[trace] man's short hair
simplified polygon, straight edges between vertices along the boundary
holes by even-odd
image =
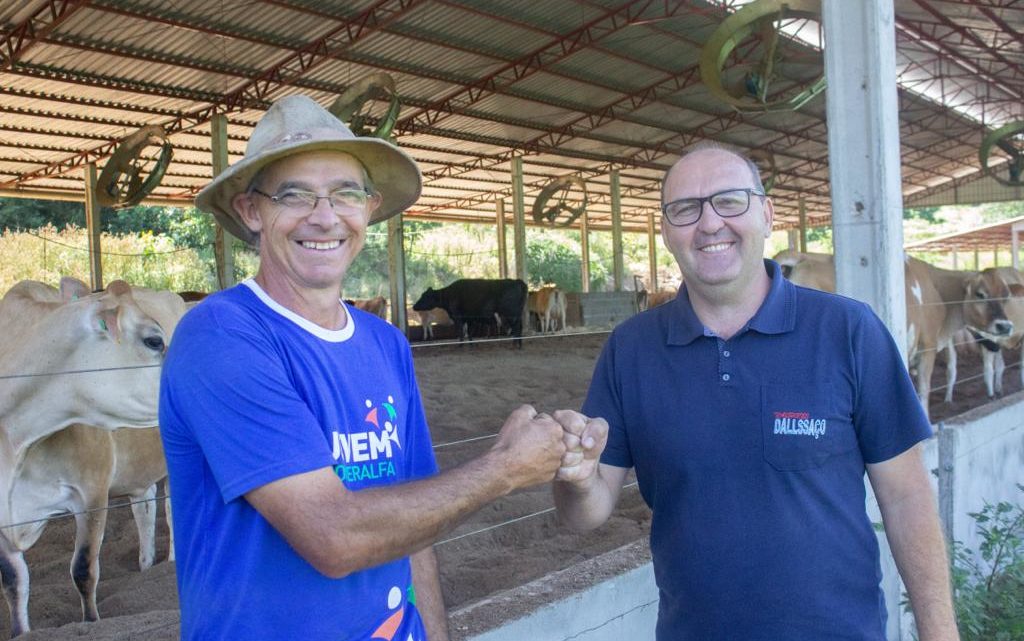
[[[665,179],[680,161],[696,152],[714,150],[726,152],[737,157],[746,164],[751,174],[753,188],[762,194],[766,193],[760,175],[760,170],[754,161],[743,151],[737,147],[711,140],[703,140],[686,148],[665,174]],[[661,203],[665,202],[665,182],[663,178],[661,190]]]

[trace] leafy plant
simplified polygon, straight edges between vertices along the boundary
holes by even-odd
[[[977,556],[959,542],[954,543],[952,573],[956,610],[962,641],[1018,641],[1024,638],[1024,507],[1006,502],[986,504],[980,512],[970,514],[982,539]],[[1017,484],[1018,489],[1024,492],[1024,485]]]

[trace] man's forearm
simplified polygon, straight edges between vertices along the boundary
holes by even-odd
[[[296,552],[323,574],[336,578],[423,550],[472,512],[515,489],[540,484],[553,478],[565,452],[559,424],[545,415],[536,415],[528,405],[512,413],[499,435],[498,442],[484,455],[432,477],[404,484],[348,491],[330,467],[276,480],[246,494],[246,498],[286,539]]]
[[[946,546],[930,492],[916,499],[908,498],[882,511],[887,538],[901,576],[906,586],[921,641],[955,641],[959,639],[954,612]]]
[[[579,484],[557,481],[553,482],[553,494],[558,516],[562,523],[575,530],[582,531],[593,529],[603,524],[609,517],[614,509],[621,487],[621,479],[608,477],[617,477],[619,473],[609,474],[599,468],[589,480]],[[627,470],[622,470],[621,477],[625,476]]]
[[[448,641],[449,637],[447,615],[443,599],[436,556],[432,546],[410,555],[416,598],[416,605],[423,621],[427,634],[428,641]]]
[[[431,545],[442,535],[484,505],[509,493],[516,485],[500,475],[495,474],[491,456],[485,456],[429,478],[395,487],[375,488],[346,494],[343,511],[337,514],[337,521],[344,529],[344,536],[334,540],[351,565],[349,572],[383,563]]]

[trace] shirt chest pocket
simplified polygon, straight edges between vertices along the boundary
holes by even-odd
[[[805,382],[769,383],[762,385],[760,425],[764,449],[764,460],[777,470],[784,471],[808,470],[819,467],[831,457],[857,449],[857,441],[850,418],[836,411],[835,390],[830,382],[813,381]]]

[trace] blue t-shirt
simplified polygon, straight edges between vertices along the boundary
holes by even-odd
[[[241,285],[211,296],[187,314],[178,326],[163,369],[160,402],[160,424],[168,465],[172,495],[182,640],[299,639],[418,641],[426,638],[414,601],[410,563],[407,557],[333,580],[319,573],[246,501],[243,494],[277,479],[332,466],[349,490],[399,483],[435,474],[436,467],[407,341],[393,327],[373,316],[351,308],[344,330],[327,331],[276,304],[251,280]]]
[[[776,263],[765,261],[773,282],[766,300],[747,326],[725,341],[704,330],[683,289],[675,301],[630,319],[613,332],[599,360],[583,411],[607,419],[611,433],[601,462],[620,467],[635,467],[640,491],[653,512],[651,544],[660,599],[657,638],[662,641],[759,641],[884,640],[885,613],[877,539],[866,513],[865,463],[885,462],[932,434],[892,336],[867,305],[847,298],[798,287],[784,279]]]

